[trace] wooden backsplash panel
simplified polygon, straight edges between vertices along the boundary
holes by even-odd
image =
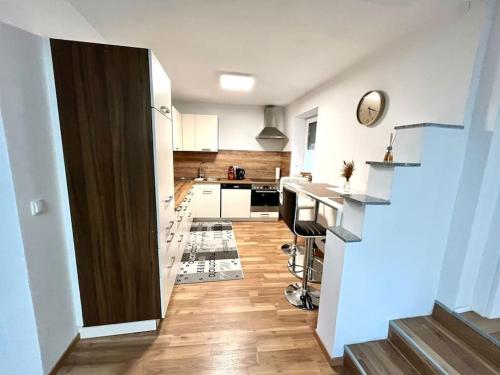
[[[259,151],[247,151],[219,150],[219,152],[214,153],[178,151],[174,152],[174,172],[175,178],[186,177],[196,177],[201,162],[205,163],[204,167],[206,176],[223,178],[227,176],[228,167],[232,165],[236,165],[246,170],[246,178],[264,178],[275,179],[275,167],[281,167],[281,176],[288,176],[290,172],[291,152]]]

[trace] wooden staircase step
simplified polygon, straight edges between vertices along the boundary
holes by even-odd
[[[411,318],[393,321],[390,327],[398,333],[404,338],[408,351],[412,350],[418,359],[415,363],[415,357],[411,358],[407,353],[406,356],[413,363],[416,368],[420,370],[419,366],[423,360],[432,366],[423,369],[422,373],[428,373],[429,368],[433,368],[435,373],[455,375],[464,374],[498,375],[499,371],[494,365],[487,361],[481,356],[469,345],[445,327],[432,317],[423,317]]]
[[[393,375],[419,374],[415,369],[395,347],[387,340],[380,340],[359,344],[347,345],[346,350],[347,356],[344,356],[345,362],[344,366],[351,374],[384,375],[390,374]]]
[[[497,367],[500,368],[500,348],[490,338],[479,332],[457,316],[444,306],[439,303],[436,303],[433,310],[432,316],[442,325],[451,331],[457,336],[464,341],[478,353]]]

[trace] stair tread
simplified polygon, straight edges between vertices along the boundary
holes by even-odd
[[[368,375],[384,375],[389,374],[393,375],[406,374],[419,374],[414,368],[396,348],[387,340],[380,340],[359,344],[354,344],[348,346],[352,353]]]
[[[408,335],[420,348],[426,352],[444,372],[451,374],[481,374],[488,375],[499,374],[498,370],[490,363],[480,356],[465,342],[451,332],[432,317],[420,317],[397,320],[393,322]]]

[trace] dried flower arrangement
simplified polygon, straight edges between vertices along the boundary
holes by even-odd
[[[343,161],[344,165],[343,167],[341,176],[345,178],[347,182],[350,180],[355,169],[355,165],[354,161],[349,162]]]
[[[392,132],[390,135],[390,142],[388,148],[387,146],[387,151],[384,157],[384,162],[388,162],[389,163],[393,162],[393,151],[392,153],[394,143],[396,138],[396,134],[395,136]]]

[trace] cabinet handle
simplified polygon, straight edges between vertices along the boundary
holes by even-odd
[[[170,109],[166,106],[161,106],[160,109],[161,112],[169,114],[167,113],[170,113]]]
[[[270,214],[266,213],[261,213],[260,216],[270,216]]]
[[[166,230],[167,232],[171,230],[174,224],[174,221],[170,221],[170,224],[168,228],[166,228]]]
[[[171,264],[166,268],[170,269],[172,268],[175,262],[175,258],[176,260],[175,256],[172,256],[171,259]]]
[[[176,152],[177,151],[181,149],[178,147],[175,148]]]
[[[166,240],[167,243],[171,243],[172,242],[175,235],[175,233],[171,233],[170,236],[170,238]]]
[[[210,191],[203,191],[203,194],[211,194],[214,192]]]
[[[182,235],[184,234],[180,235],[180,237],[178,241],[178,243],[181,243],[183,239],[184,235]]]
[[[208,148],[202,148],[202,151],[212,151],[212,149]]]

